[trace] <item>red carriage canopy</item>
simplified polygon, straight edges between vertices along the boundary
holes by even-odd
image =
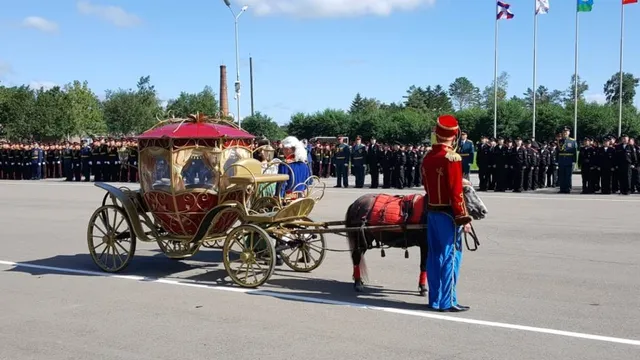
[[[184,139],[219,139],[223,138],[236,139],[254,139],[253,135],[243,130],[227,125],[203,122],[185,122],[183,123],[172,123],[153,129],[149,130],[138,136],[138,139],[159,139],[163,138]]]

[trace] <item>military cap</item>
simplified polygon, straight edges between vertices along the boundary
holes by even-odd
[[[532,144],[532,141],[529,139],[527,139],[523,142],[525,142],[525,144]]]
[[[362,139],[360,135],[357,135],[356,138],[356,140],[361,140]]]
[[[486,136],[486,135],[481,135],[481,139],[489,138]]]
[[[625,137],[630,137],[626,134],[622,134],[620,137],[622,138]]]
[[[521,140],[523,139],[519,136],[518,136],[514,139],[517,140]]]
[[[468,132],[466,130],[462,130],[461,133],[461,134],[468,135]]]
[[[503,136],[499,136],[498,135],[497,140],[504,140],[504,137]]]

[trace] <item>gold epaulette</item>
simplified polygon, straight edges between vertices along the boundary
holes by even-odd
[[[446,154],[445,156],[449,161],[453,162],[457,162],[462,160],[462,157],[457,153],[453,151],[449,150]]]

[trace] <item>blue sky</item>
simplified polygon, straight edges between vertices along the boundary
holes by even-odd
[[[481,89],[493,80],[495,1],[485,0],[231,0],[235,9],[248,4],[250,9],[240,18],[241,79],[243,83],[241,116],[250,112],[248,57],[254,58],[255,108],[284,124],[296,111],[311,112],[329,107],[347,109],[356,92],[388,102],[400,101],[410,85],[447,85],[457,76],[467,76]],[[86,1],[58,0],[4,0],[0,17],[0,80],[12,84],[63,84],[75,79],[86,80],[101,97],[106,89],[134,87],[139,76],[150,75],[162,99],[170,99],[183,91],[196,92],[209,84],[218,92],[220,63],[228,66],[230,108],[235,109],[232,90],[235,77],[235,54],[232,17],[222,0],[98,0]],[[580,76],[589,83],[588,98],[602,101],[603,84],[619,67],[620,0],[595,0],[594,12],[580,14]],[[563,90],[568,87],[574,64],[575,0],[550,0],[550,13],[539,17],[538,52],[538,84]],[[510,0],[515,19],[500,21],[499,70],[510,73],[509,95],[521,95],[532,83],[533,16],[534,0]],[[640,4],[626,5],[625,71],[640,75],[640,35]],[[635,102],[640,104],[640,93]]]

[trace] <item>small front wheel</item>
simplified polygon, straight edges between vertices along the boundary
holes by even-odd
[[[136,244],[136,238],[131,226],[129,218],[123,208],[113,205],[104,205],[97,209],[90,218],[87,233],[87,238],[89,250],[94,263],[104,271],[114,273],[123,270],[129,263],[135,254]]]
[[[235,228],[228,234],[223,247],[223,260],[225,268],[231,279],[238,285],[248,288],[255,288],[265,283],[271,276],[275,268],[275,247],[268,234],[258,226],[250,224],[244,224]]]
[[[310,272],[318,268],[324,260],[326,252],[326,243],[323,233],[304,234],[288,233],[281,240],[287,243],[288,247],[280,251],[284,263],[293,270],[297,272]],[[300,229],[307,229],[306,227],[300,226],[295,223],[287,224],[286,228],[293,230]],[[302,220],[308,222],[313,222],[310,218],[303,218]],[[315,228],[320,229],[317,226]]]

